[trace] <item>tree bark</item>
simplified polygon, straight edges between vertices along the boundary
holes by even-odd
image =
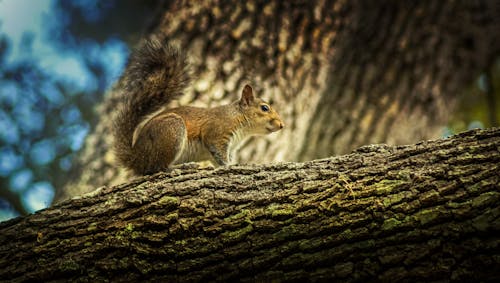
[[[185,168],[143,177],[115,187],[103,187],[90,194],[69,200],[31,215],[0,223],[0,279],[12,282],[34,281],[84,282],[119,281],[126,282],[142,280],[161,282],[183,281],[194,282],[223,281],[332,281],[353,282],[380,281],[500,281],[500,128],[466,132],[448,139],[422,142],[407,146],[370,145],[360,148],[351,154],[303,163],[280,163],[264,165],[243,165],[224,167],[213,170]]]
[[[269,1],[251,0],[235,1],[174,1],[166,7],[150,32],[178,45],[187,53],[192,65],[194,81],[193,86],[180,103],[213,106],[235,100],[245,83],[251,83],[261,96],[272,101],[288,126],[278,134],[251,140],[243,146],[236,156],[239,162],[301,161],[346,153],[362,145],[374,143],[406,144],[429,138],[437,138],[453,107],[457,93],[479,76],[480,72],[489,66],[500,50],[500,8],[497,1],[362,1],[327,0],[305,1]],[[123,95],[118,89],[98,108],[101,120],[87,141],[70,179],[72,183],[56,194],[58,200],[77,195],[99,186],[119,183],[124,175],[114,163],[111,151],[111,117]]]

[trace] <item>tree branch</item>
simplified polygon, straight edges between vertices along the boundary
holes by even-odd
[[[374,280],[391,281],[401,280],[410,281],[494,281],[500,279],[500,167],[500,128],[467,132],[444,140],[422,142],[415,145],[391,147],[384,145],[365,146],[348,155],[302,163],[285,163],[261,165],[239,165],[210,170],[183,169],[140,178],[116,187],[104,187],[91,194],[64,202],[29,216],[17,218],[0,224],[0,278],[16,281],[135,281],[139,280],[160,281],[324,281],[337,280],[345,282]]]

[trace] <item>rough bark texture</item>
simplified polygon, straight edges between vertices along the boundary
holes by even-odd
[[[500,49],[499,2],[487,0],[471,1],[360,1],[328,0],[306,1],[252,1],[174,1],[166,7],[152,32],[177,44],[188,53],[195,76],[193,87],[180,104],[213,105],[234,100],[245,83],[250,82],[261,95],[274,103],[288,127],[278,135],[255,139],[243,147],[238,156],[240,162],[297,161],[343,154],[361,145],[373,143],[407,144],[437,136],[454,105],[456,93],[470,83],[492,62]],[[87,141],[71,179],[73,183],[57,195],[60,200],[102,185],[116,183],[120,175],[113,163],[113,157],[109,150],[111,142],[109,118],[116,107],[120,92],[116,90],[100,108],[101,122]]]
[[[234,166],[210,170],[185,169],[144,177],[116,187],[104,187],[91,194],[64,202],[30,216],[14,219],[0,224],[0,278],[11,282],[30,281],[129,281],[146,280],[157,282],[184,281],[295,281],[299,282],[336,280],[344,282],[389,281],[500,281],[500,128],[468,132],[448,139],[394,147],[383,145],[365,146],[348,155],[302,163],[281,163],[268,165]]]

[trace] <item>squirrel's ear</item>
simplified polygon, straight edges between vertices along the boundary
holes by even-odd
[[[247,84],[244,88],[242,92],[242,95],[240,101],[240,105],[244,106],[248,106],[253,102],[254,98],[253,91],[251,86]]]

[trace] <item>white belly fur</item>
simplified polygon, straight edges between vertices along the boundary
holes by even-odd
[[[199,141],[188,141],[184,148],[183,152],[177,159],[173,164],[180,164],[190,162],[211,161],[215,166],[215,163],[212,155],[204,145]],[[234,156],[234,153],[241,145],[250,135],[246,131],[242,130],[237,130],[232,136],[230,140],[228,145],[229,157],[232,159],[232,156]],[[234,161],[229,159],[230,164]]]
[[[230,157],[232,159],[235,153],[240,147],[245,140],[250,137],[250,135],[247,131],[240,129],[236,131],[235,131],[232,136],[229,142],[228,148]],[[234,160],[229,160],[229,164],[230,163],[234,162],[232,161]]]
[[[210,153],[202,143],[198,141],[188,141],[186,144],[182,153],[179,157],[175,162],[175,164],[180,164],[190,162],[197,162],[209,160],[211,161],[212,160],[212,156]]]

